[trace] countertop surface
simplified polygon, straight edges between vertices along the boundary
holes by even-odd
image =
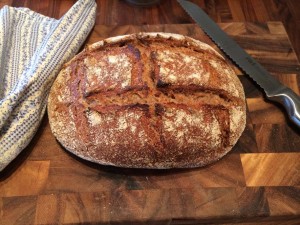
[[[176,224],[224,223],[229,224],[240,222],[258,224],[300,224],[300,130],[288,121],[282,108],[266,100],[259,87],[234,65],[235,71],[242,83],[246,94],[247,112],[247,126],[238,142],[231,152],[219,161],[204,168],[167,170],[148,170],[126,169],[102,166],[82,160],[66,151],[57,142],[51,132],[46,114],[36,135],[29,145],[0,175],[0,224]],[[256,22],[232,21],[219,23],[222,29],[235,39],[240,45],[278,79],[299,94],[300,77],[300,66],[294,46],[282,21]],[[150,31],[171,32],[187,35],[212,45],[216,50],[220,51],[203,32],[201,29],[187,20],[181,19],[187,23],[173,24],[96,24],[86,43],[90,44],[108,37],[142,31]],[[164,6],[156,6],[146,9],[133,7],[135,11],[144,10],[146,16],[156,15]],[[54,1],[53,7],[58,7],[61,13],[72,5],[72,1]],[[100,15],[105,6],[104,2],[108,5],[108,1],[99,1],[98,10]],[[5,1],[12,4],[22,2],[30,8],[32,1]],[[218,1],[199,1],[199,5]],[[52,9],[46,14],[51,16]],[[173,12],[180,9],[174,7]]]

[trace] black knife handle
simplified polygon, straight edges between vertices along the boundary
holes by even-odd
[[[294,92],[289,88],[283,86],[283,88],[278,91],[277,92],[267,96],[269,99],[280,103],[286,108],[289,117],[299,128],[300,126],[300,97]]]

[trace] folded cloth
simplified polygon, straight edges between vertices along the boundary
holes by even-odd
[[[91,30],[95,22],[96,12],[96,5],[95,0],[79,0],[72,7],[62,18],[58,20],[41,15],[26,8],[16,8],[5,6],[0,10],[0,55],[1,59],[0,64],[0,172],[28,145],[36,132],[45,112],[47,99],[50,88],[56,76],[63,65],[74,56],[81,46]]]

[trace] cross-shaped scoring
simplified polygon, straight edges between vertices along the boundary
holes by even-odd
[[[110,39],[92,46],[72,60],[60,74],[51,92],[49,103],[49,114],[51,126],[54,134],[61,143],[69,150],[81,157],[100,163],[128,167],[152,168],[189,167],[201,166],[216,160],[228,152],[236,142],[245,126],[245,108],[244,95],[241,84],[231,68],[221,56],[208,46],[192,39],[176,35],[159,35],[150,34],[126,36],[120,39]]]

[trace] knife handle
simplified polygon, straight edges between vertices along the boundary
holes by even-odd
[[[269,99],[280,103],[286,108],[288,115],[292,122],[294,122],[299,128],[300,126],[300,97],[294,92],[289,88],[285,87],[282,88],[282,89],[273,94],[269,95],[267,95]]]

